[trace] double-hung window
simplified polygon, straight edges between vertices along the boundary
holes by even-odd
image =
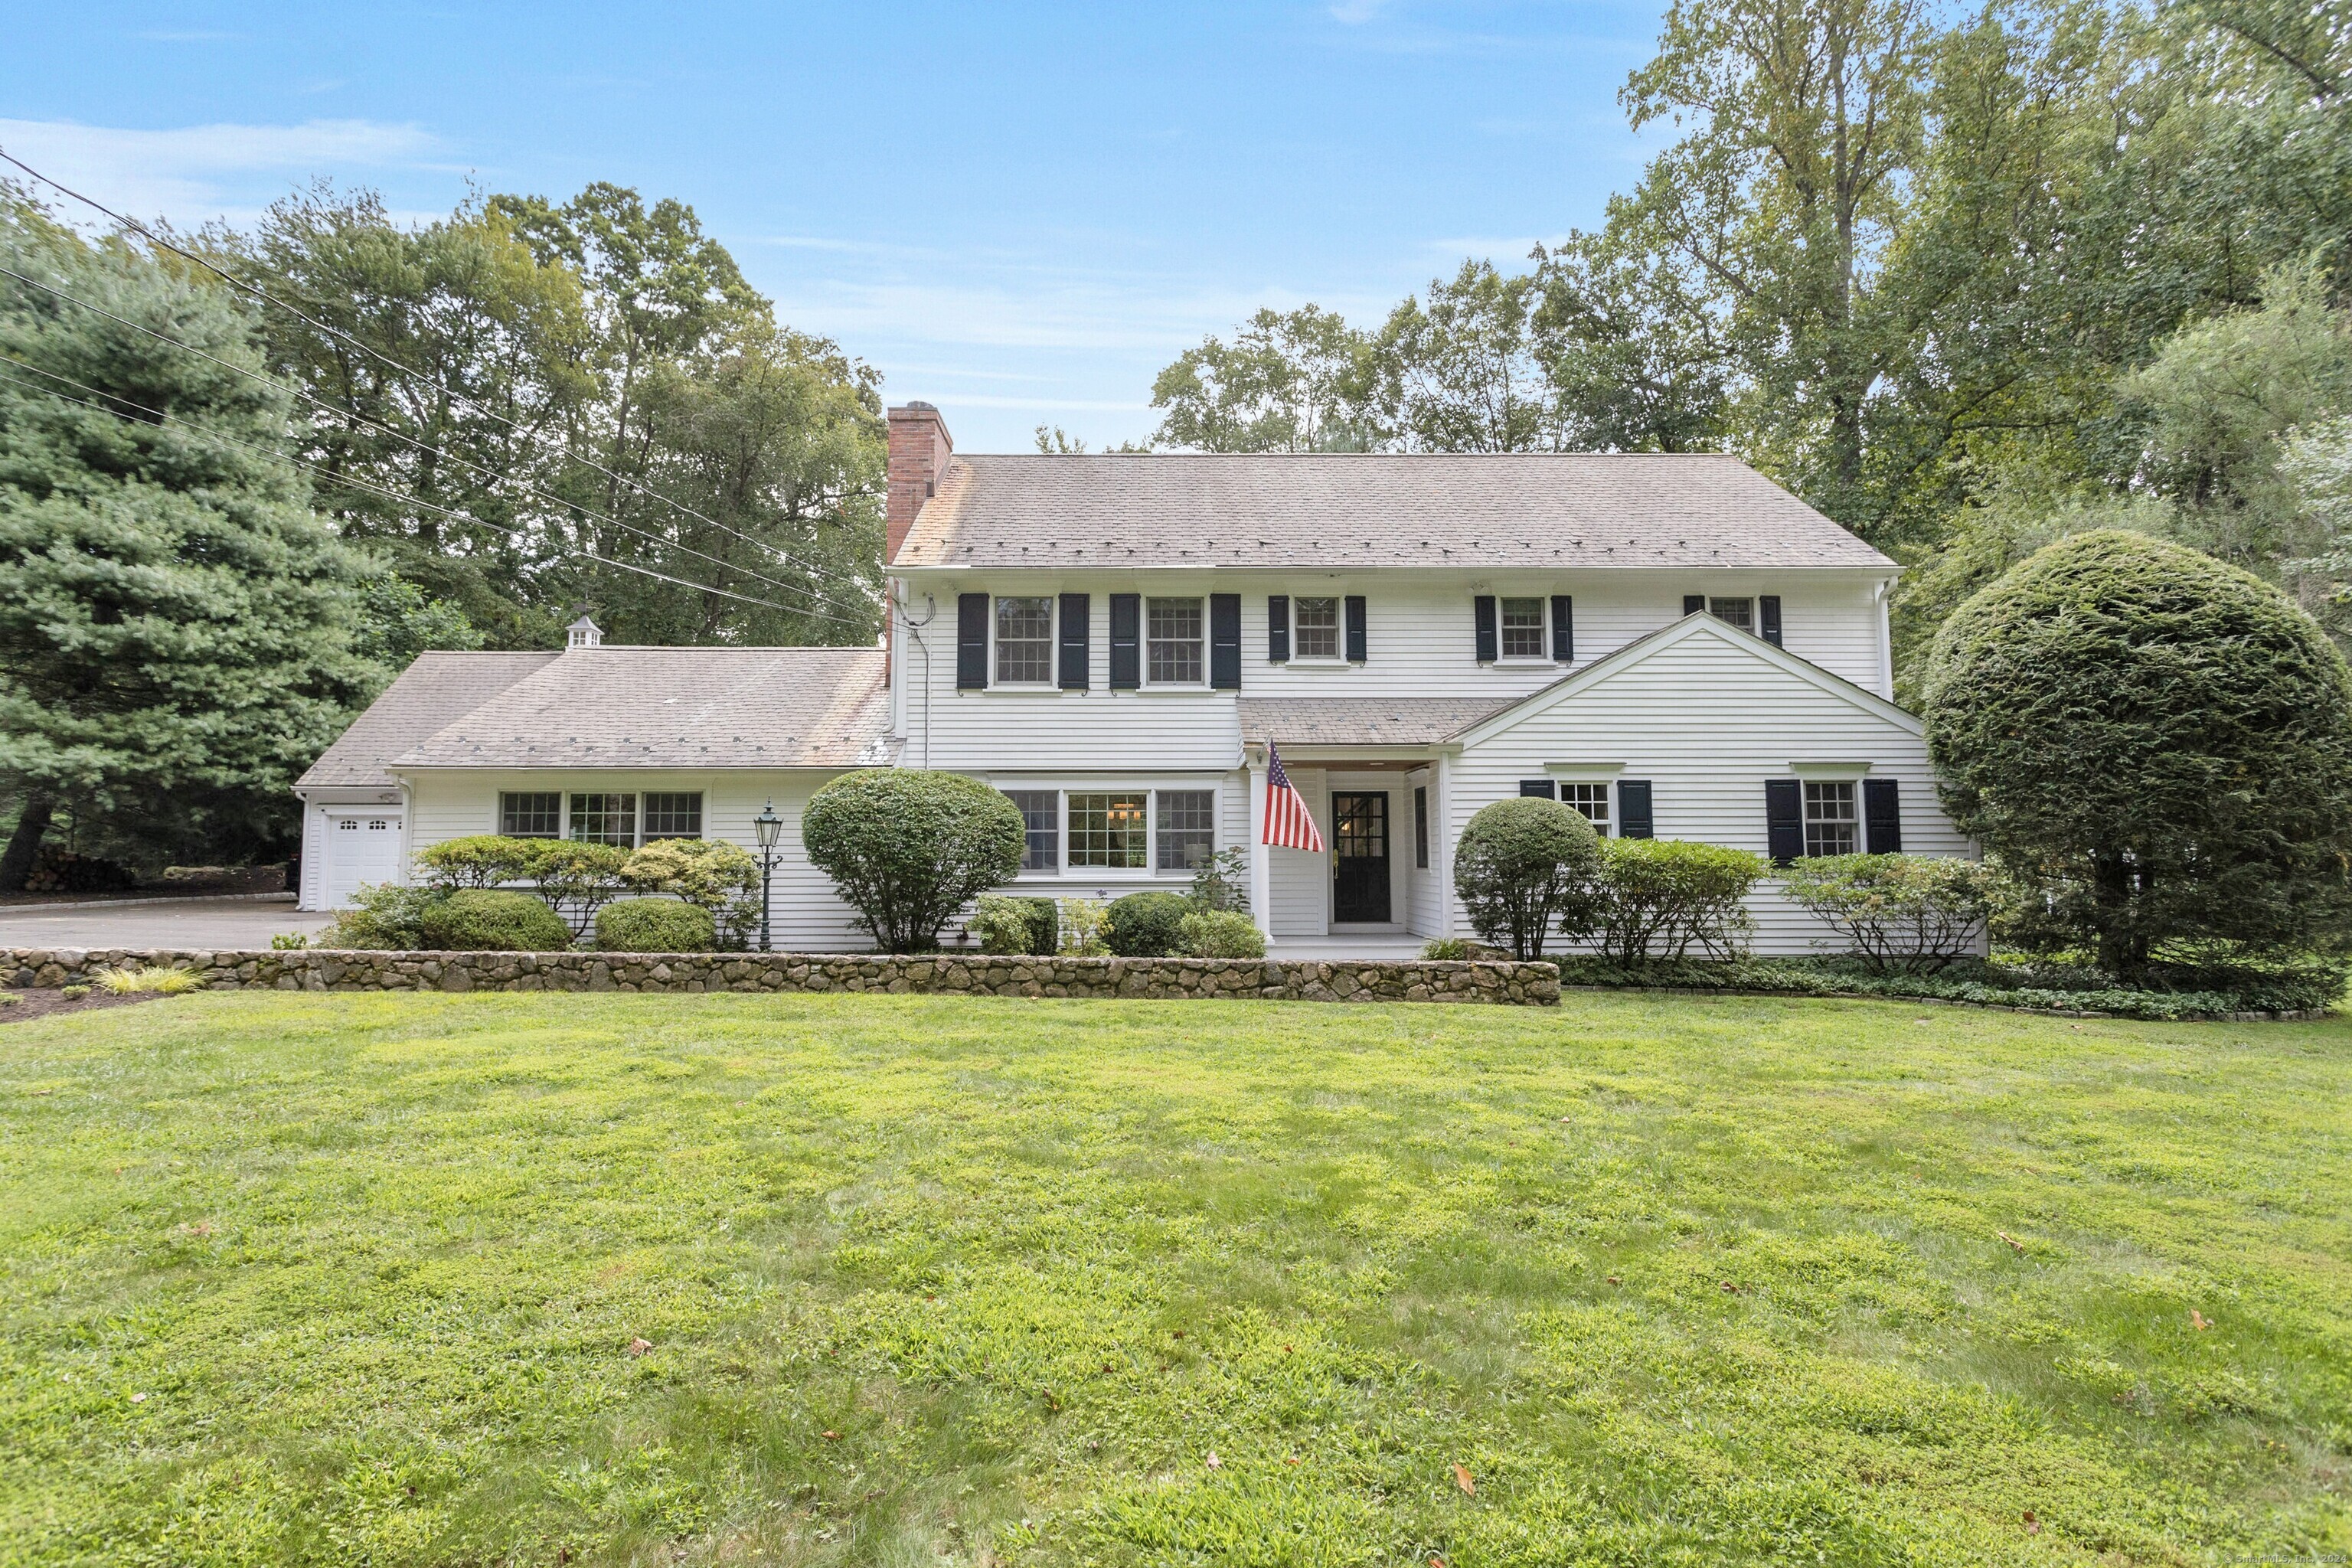
[[[1803,782],[1805,853],[1808,858],[1854,854],[1860,845],[1856,807],[1857,785],[1852,781]]]
[[[499,833],[507,837],[557,838],[563,837],[563,796],[558,792],[516,792],[500,794]]]
[[[1147,680],[1153,685],[1198,685],[1205,680],[1205,621],[1202,599],[1151,597],[1147,602]]]
[[[1754,627],[1754,599],[1748,597],[1711,597],[1708,602],[1709,612],[1717,618],[1743,631],[1752,631]]]
[[[1608,837],[1610,832],[1610,805],[1611,785],[1605,783],[1562,783],[1559,786],[1559,801],[1583,814],[1600,837]]]
[[[643,841],[648,843],[662,839],[690,839],[702,837],[702,795],[698,792],[655,792],[643,795]]]
[[[1340,599],[1328,597],[1297,597],[1293,600],[1294,657],[1303,659],[1338,659],[1340,656]]]
[[[1023,870],[1051,871],[1059,869],[1060,821],[1059,816],[1060,792],[1053,790],[1008,790],[1003,792],[1020,811],[1024,819],[1025,846]]]
[[[1499,599],[1500,650],[1502,658],[1542,659],[1546,654],[1546,600],[1540,597],[1507,597]]]
[[[1040,685],[1051,683],[1053,676],[1052,659],[1053,599],[1049,596],[999,596],[994,601],[994,683],[1001,685]]]
[[[1155,792],[1157,833],[1156,868],[1164,871],[1192,871],[1214,853],[1215,828],[1214,816],[1215,795],[1213,791],[1161,791]]]

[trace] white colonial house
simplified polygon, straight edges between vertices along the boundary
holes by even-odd
[[[305,906],[334,907],[359,883],[400,876],[413,849],[462,833],[547,834],[631,843],[678,833],[751,842],[751,819],[771,798],[788,823],[773,910],[778,946],[856,946],[856,925],[800,850],[793,826],[810,792],[845,768],[891,764],[965,772],[1006,792],[1029,823],[1022,892],[1096,898],[1187,884],[1199,859],[1223,847],[1248,852],[1253,909],[1277,952],[1383,951],[1468,930],[1450,884],[1454,844],[1479,806],[1524,793],[1566,800],[1607,834],[1706,840],[1790,858],[1864,849],[1969,854],[1937,804],[1918,721],[1893,702],[1887,605],[1895,563],[1731,457],[1706,455],[958,455],[938,410],[920,403],[890,410],[887,649],[607,648],[583,622],[562,654],[433,654],[419,659],[306,775]],[[1317,814],[1328,854],[1259,846],[1270,747]],[[1768,881],[1753,900],[1760,952],[1809,952],[1824,936]]]

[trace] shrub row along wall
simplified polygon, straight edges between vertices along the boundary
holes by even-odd
[[[0,984],[47,988],[89,983],[105,971],[151,964],[187,967],[215,989],[332,990],[733,992],[880,992],[1037,997],[1210,998],[1384,1002],[1450,1002],[1555,1006],[1560,995],[1558,967],[1549,963],[1406,962],[1402,963],[939,955],[535,953],[320,951],[41,950],[1,949]]]

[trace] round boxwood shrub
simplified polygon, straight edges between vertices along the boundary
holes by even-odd
[[[2352,674],[2311,617],[2258,578],[2197,552],[2111,529],[2075,535],[2039,551],[1961,605],[1937,636],[1924,689],[1927,743],[1953,819],[2039,895],[2024,901],[2012,937],[2046,949],[2092,943],[2102,970],[2132,981],[2144,977],[2158,945],[2178,939],[2221,939],[2266,947],[2291,947],[2344,929],[2352,862]]]
[[[885,952],[933,950],[941,926],[979,894],[1016,878],[1026,847],[1022,814],[1004,795],[972,778],[941,772],[882,767],[845,773],[815,791],[803,815],[802,836],[810,861],[827,874]]]
[[[1162,957],[1177,955],[1181,951],[1182,921],[1200,908],[1188,897],[1171,892],[1151,891],[1127,895],[1110,902],[1104,938],[1113,954],[1132,957]]]
[[[490,951],[531,952],[562,951],[572,946],[573,937],[569,925],[539,899],[524,893],[489,889],[464,889],[426,902],[417,920],[424,947],[436,951]]]
[[[1518,960],[1540,959],[1548,935],[1555,931],[1570,941],[1591,932],[1596,910],[1594,885],[1601,867],[1597,837],[1589,821],[1572,807],[1538,797],[1516,797],[1492,803],[1473,815],[1457,845],[1454,869],[1455,889],[1477,933],[1487,942],[1507,944]]]
[[[600,951],[621,952],[708,952],[716,946],[716,921],[709,910],[671,899],[640,898],[616,900],[599,910],[594,921],[595,947]]]
[[[1196,907],[1183,917],[1179,929],[1179,951],[1185,956],[1196,958],[1234,959],[1264,958],[1266,949],[1265,938],[1251,917],[1235,910],[1202,910]]]

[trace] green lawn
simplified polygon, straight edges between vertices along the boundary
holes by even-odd
[[[1559,1010],[816,997],[212,994],[0,1029],[0,1563],[2343,1563],[2352,1540],[2352,1026],[2124,1025],[1873,1004],[1575,997]]]

